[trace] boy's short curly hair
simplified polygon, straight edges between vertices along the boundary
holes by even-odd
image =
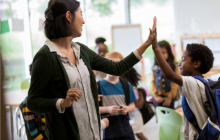
[[[201,44],[187,44],[186,51],[187,49],[188,54],[191,58],[192,63],[193,62],[197,60],[200,60],[201,61],[200,72],[203,74],[207,73],[213,66],[213,63],[214,59],[212,51],[206,46]]]

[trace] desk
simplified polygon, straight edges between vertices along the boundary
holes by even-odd
[[[11,127],[11,132],[12,140],[14,140],[14,136],[13,133],[14,135],[13,118],[13,107],[16,107],[20,105],[24,100],[27,97],[28,93],[28,89],[23,89],[25,90],[18,90],[5,93],[4,94],[4,100],[5,106],[9,106],[10,107],[10,111]]]

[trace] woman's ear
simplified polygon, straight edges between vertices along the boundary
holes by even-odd
[[[194,68],[197,69],[201,66],[201,62],[202,61],[198,60],[194,62]]]
[[[71,13],[72,12],[68,11],[66,13],[66,18],[70,23],[71,21]]]

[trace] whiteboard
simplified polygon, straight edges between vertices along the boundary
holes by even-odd
[[[190,44],[195,43],[200,44],[200,39],[198,38],[192,38],[188,39],[182,39],[182,42],[183,48],[182,48],[184,52],[186,50],[187,44]]]
[[[142,45],[141,36],[141,26],[139,25],[123,25],[121,26],[112,26],[112,50],[120,53],[125,57]]]

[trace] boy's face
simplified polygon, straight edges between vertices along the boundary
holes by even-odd
[[[182,58],[180,64],[179,62],[180,73],[181,75],[186,76],[192,76],[192,73],[194,69],[194,66],[191,60],[191,57],[189,57],[187,50],[185,50],[182,55]]]

